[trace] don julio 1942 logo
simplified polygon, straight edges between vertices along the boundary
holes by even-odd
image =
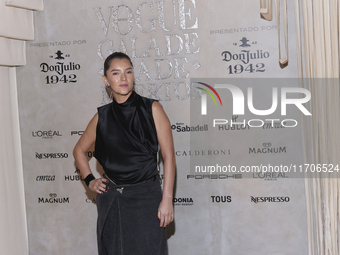
[[[65,84],[69,84],[76,83],[77,81],[77,77],[76,72],[80,70],[81,68],[80,64],[73,62],[65,62],[65,58],[69,58],[71,54],[65,54],[59,50],[55,53],[55,57],[54,55],[50,55],[49,58],[55,59],[57,61],[54,63],[45,63],[45,62],[40,64],[40,71],[47,74],[46,78],[45,76],[45,81],[47,85],[63,83]]]

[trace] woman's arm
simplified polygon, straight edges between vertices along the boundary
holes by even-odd
[[[98,121],[98,114],[94,114],[96,115],[92,118],[83,134],[80,138],[75,147],[73,153],[76,163],[77,168],[79,169],[81,174],[84,178],[91,174],[92,174],[87,158],[86,153],[87,151],[92,145],[95,141],[96,137],[96,128]],[[103,178],[99,178],[91,181],[90,180],[89,187],[91,190],[101,194],[106,191],[106,186],[103,182],[109,181]]]
[[[174,217],[173,202],[173,190],[175,178],[175,158],[173,140],[171,127],[170,122],[162,107],[157,101],[152,104],[152,111],[157,133],[158,140],[164,162],[164,174],[163,191],[163,195],[162,200],[159,206],[158,212],[158,216],[160,220],[160,227],[166,227],[169,223],[173,221]]]

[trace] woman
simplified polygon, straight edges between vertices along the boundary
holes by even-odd
[[[98,108],[98,112],[89,123],[85,131],[74,148],[74,155],[77,165],[86,184],[92,191],[97,192],[97,207],[98,211],[97,236],[99,255],[124,254],[144,254],[148,255],[167,254],[166,234],[165,227],[174,219],[173,202],[173,188],[175,176],[175,159],[171,126],[169,121],[161,106],[157,101],[140,96],[133,91],[134,74],[133,66],[129,57],[123,53],[117,52],[112,54],[105,60],[103,81],[111,92],[113,102]],[[105,171],[104,177],[95,179],[91,172],[85,152],[95,143],[95,156]],[[164,160],[164,171],[163,194],[161,190],[157,164],[158,144]]]

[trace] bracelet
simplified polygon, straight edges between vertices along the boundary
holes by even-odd
[[[96,179],[95,178],[92,173],[88,175],[87,176],[84,180],[85,183],[88,187],[89,185],[89,184],[92,180]]]

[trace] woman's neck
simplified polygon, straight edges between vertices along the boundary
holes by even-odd
[[[128,94],[124,95],[119,94],[113,95],[114,100],[119,104],[123,103],[130,97],[133,92],[134,91],[130,91]]]

